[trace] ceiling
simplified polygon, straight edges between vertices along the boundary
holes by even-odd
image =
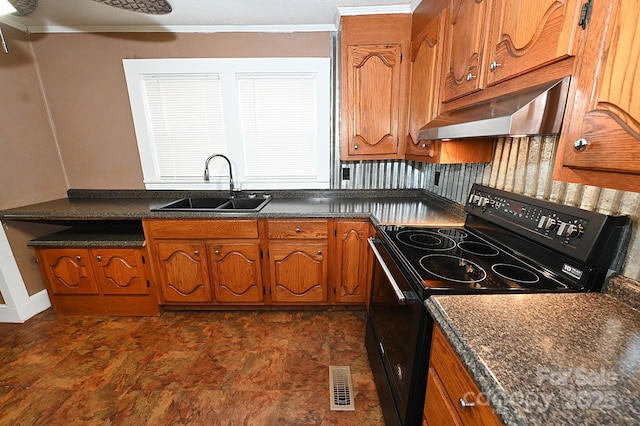
[[[31,33],[67,32],[197,32],[263,31],[270,32],[319,31],[335,31],[340,16],[359,14],[392,13],[411,13],[419,4],[421,0],[168,0],[174,10],[168,15],[147,15],[142,13],[123,10],[90,0],[38,0],[38,6],[31,15],[24,17],[9,15],[0,18],[0,22]]]

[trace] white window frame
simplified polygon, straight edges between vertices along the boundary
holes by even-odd
[[[235,182],[241,184],[242,190],[283,189],[308,189],[329,188],[330,184],[330,71],[330,58],[191,58],[183,59],[173,58],[171,59],[124,59],[123,63],[146,190],[165,189],[217,190],[228,189],[228,174],[224,161],[217,159],[212,162],[213,170],[221,172],[212,174],[210,182],[206,182],[202,179],[161,179],[155,159],[145,97],[144,76],[167,74],[208,74],[219,75],[223,83],[222,88],[227,146],[227,155],[231,160]],[[237,75],[256,74],[279,74],[311,73],[315,74],[316,90],[316,175],[313,179],[290,178],[261,180],[248,180],[244,168],[244,159],[236,78]],[[202,158],[202,171],[204,174],[204,162],[206,158]]]

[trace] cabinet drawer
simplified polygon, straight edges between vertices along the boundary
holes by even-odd
[[[435,369],[438,373],[445,391],[453,405],[456,412],[463,424],[468,425],[498,425],[502,424],[487,401],[486,396],[481,393],[475,382],[459,359],[457,355],[442,332],[438,327],[434,327],[432,342],[430,362],[430,370]],[[474,407],[461,408],[460,398],[469,403],[476,403]]]
[[[146,232],[153,238],[158,239],[178,239],[182,238],[195,239],[213,239],[224,238],[231,239],[258,238],[258,229],[257,220],[220,220],[216,219],[206,220],[200,220],[186,219],[184,220],[148,220],[144,222]]]
[[[292,221],[284,220],[270,220],[268,223],[268,235],[270,239],[326,239],[328,235],[328,222],[325,220]]]

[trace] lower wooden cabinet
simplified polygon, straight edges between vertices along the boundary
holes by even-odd
[[[155,275],[159,282],[161,302],[170,305],[196,305],[260,304],[265,303],[260,261],[261,253],[257,219],[242,220],[213,219],[207,220],[192,219],[176,220],[143,220],[146,238],[152,243],[154,261],[153,266]]]
[[[61,315],[74,314],[117,315],[159,315],[160,311],[155,293],[148,278],[145,248],[113,248],[109,247],[95,248],[58,248],[34,247],[42,276],[55,312]]]
[[[167,306],[271,306],[364,305],[369,296],[370,271],[372,262],[367,243],[372,228],[369,219],[182,219],[148,219],[143,221],[145,234],[153,255],[152,269],[158,285],[160,302]]]
[[[432,339],[431,351],[427,381],[427,385],[423,417],[423,424],[434,425],[484,425],[489,426],[502,424],[451,346],[439,327],[435,326]]]
[[[259,243],[229,243],[217,242],[208,244],[207,248],[210,271],[211,282],[214,292],[215,300],[221,303],[240,304],[262,302],[264,297],[261,274],[260,249]]]
[[[367,241],[371,233],[371,225],[368,221],[359,221],[341,220],[336,223],[335,234],[336,240],[334,262],[334,298],[336,303],[343,304],[364,304],[368,298],[369,293],[370,271],[372,267],[372,261]]]
[[[328,220],[269,220],[267,224],[269,241],[268,252],[271,282],[270,287],[271,301],[276,304],[304,304],[327,303],[328,297],[327,261],[328,255]]]
[[[205,244],[196,242],[184,241],[171,241],[155,243],[155,251],[158,264],[157,273],[162,300],[169,302],[208,302],[212,300],[208,274],[208,270]]]

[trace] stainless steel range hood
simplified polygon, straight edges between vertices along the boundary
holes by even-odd
[[[560,131],[567,99],[570,77],[566,77],[546,84],[529,88],[510,94],[466,107],[444,113],[418,131],[418,140],[457,139],[502,136],[512,136],[558,134]]]

